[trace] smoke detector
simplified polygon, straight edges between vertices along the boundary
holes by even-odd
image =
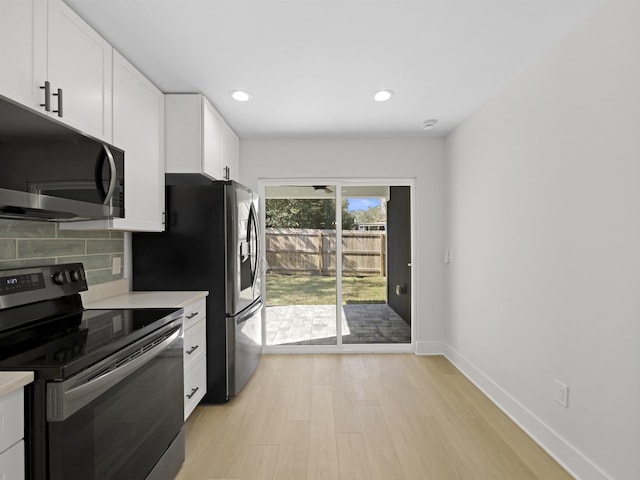
[[[425,130],[429,130],[431,129],[437,124],[438,120],[436,119],[431,119],[424,121],[422,124],[422,128]]]

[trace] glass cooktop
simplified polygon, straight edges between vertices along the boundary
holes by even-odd
[[[34,371],[36,378],[53,379],[65,379],[106,358],[121,349],[156,330],[175,318],[173,314],[180,309],[129,309],[85,310],[40,322],[0,334],[0,370],[29,370]]]

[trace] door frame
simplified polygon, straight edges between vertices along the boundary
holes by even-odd
[[[342,294],[341,276],[336,275],[336,317],[337,345],[265,345],[266,333],[266,250],[265,235],[261,236],[261,257],[262,296],[265,307],[262,312],[262,353],[286,354],[319,353],[414,353],[417,335],[416,308],[415,294],[417,283],[415,183],[415,178],[407,177],[396,178],[382,177],[353,178],[343,177],[299,177],[297,178],[258,178],[258,190],[260,198],[260,222],[263,227],[266,223],[266,188],[272,186],[299,186],[332,185],[336,187],[336,233],[339,240],[342,235],[342,187],[349,186],[410,186],[411,226],[411,342],[404,344],[343,344],[341,336],[342,332],[342,317],[341,308]],[[336,272],[342,272],[342,241],[336,241]]]

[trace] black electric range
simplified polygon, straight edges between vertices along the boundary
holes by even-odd
[[[84,309],[79,292],[87,290],[86,278],[82,264],[66,264],[0,271],[0,371],[34,371],[35,381],[25,391],[25,436],[27,479],[50,480],[75,478],[92,479],[172,479],[184,459],[183,411],[182,309]]]

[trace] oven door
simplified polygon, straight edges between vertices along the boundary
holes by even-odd
[[[65,382],[52,382],[47,385],[48,480],[90,479],[146,479],[168,449],[179,435],[183,424],[183,364],[181,319],[163,330],[129,347],[106,365],[102,361],[97,368],[88,370]],[[166,478],[173,478],[184,458],[184,445],[177,468],[166,472]]]

